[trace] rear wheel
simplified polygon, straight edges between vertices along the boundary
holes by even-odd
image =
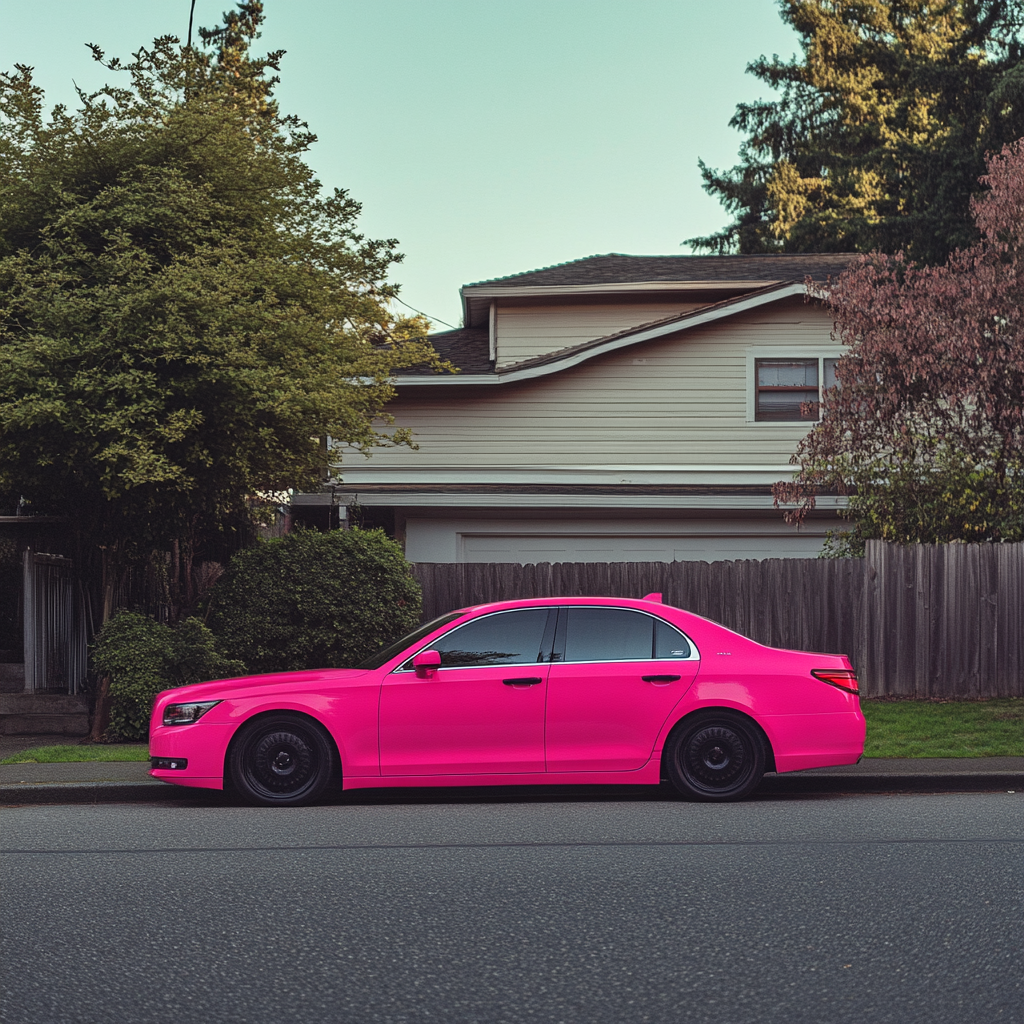
[[[229,759],[230,778],[239,794],[250,803],[271,806],[293,806],[310,803],[321,795],[330,780],[332,772],[332,745],[324,730],[317,723],[298,715],[281,713],[262,717],[244,727],[233,747]]]
[[[724,712],[720,713],[704,713],[684,721],[671,736],[666,746],[666,770],[671,783],[683,795],[702,801],[722,801],[739,800],[751,794],[760,782],[765,770],[765,750],[764,743],[756,727],[742,716]]]

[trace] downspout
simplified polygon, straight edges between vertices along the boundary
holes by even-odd
[[[497,352],[497,343],[496,306],[496,302],[492,300],[489,307],[489,356],[492,366],[496,364]]]

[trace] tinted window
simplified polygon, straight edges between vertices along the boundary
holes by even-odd
[[[651,660],[653,651],[654,618],[628,609],[596,608],[568,608],[564,662],[582,662],[632,660]]]
[[[661,620],[657,620],[655,628],[655,659],[688,658],[691,654],[691,648],[686,638],[669,624]]]
[[[464,614],[461,609],[436,618],[366,659],[355,667],[361,669],[374,669],[382,667],[389,660],[439,628]]]
[[[438,639],[430,648],[440,651],[442,667],[477,666],[535,663],[545,659],[546,651],[542,649],[549,608],[512,611],[491,615],[469,622]]]

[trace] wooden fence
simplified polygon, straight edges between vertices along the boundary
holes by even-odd
[[[620,563],[564,563],[528,565],[509,563],[417,564],[413,571],[424,590],[424,619],[461,607],[496,600],[548,596],[595,596],[640,597],[651,591],[662,591],[665,602],[703,615],[764,644],[795,649],[846,653],[857,670],[865,696],[970,697],[1024,696],[1024,543],[1006,544],[895,545],[869,541],[865,559],[774,559],[759,561]]]

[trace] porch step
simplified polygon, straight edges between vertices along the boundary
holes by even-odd
[[[26,694],[0,693],[0,733],[7,735],[22,734],[48,734],[58,736],[85,736],[89,730],[89,709],[87,697],[63,694]]]
[[[25,676],[25,668],[24,663],[8,663],[0,662],[0,693],[20,693],[24,692]]]

